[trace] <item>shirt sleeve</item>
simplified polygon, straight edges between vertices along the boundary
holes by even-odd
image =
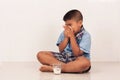
[[[58,47],[59,45],[64,39],[64,32],[62,32],[59,37],[56,44]]]
[[[79,44],[80,49],[84,52],[86,53],[90,53],[91,43],[91,38],[90,34],[86,33],[82,36],[82,39],[80,43]]]

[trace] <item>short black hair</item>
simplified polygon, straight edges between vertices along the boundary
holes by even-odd
[[[75,10],[71,10],[66,13],[63,18],[64,22],[65,21],[73,19],[77,21],[82,20],[83,22],[83,17],[82,13],[78,10],[74,9]]]

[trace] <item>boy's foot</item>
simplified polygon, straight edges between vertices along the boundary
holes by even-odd
[[[42,65],[39,70],[43,72],[52,72],[53,71],[52,66],[44,65]]]

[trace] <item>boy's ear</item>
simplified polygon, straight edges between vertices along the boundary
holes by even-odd
[[[80,26],[82,25],[83,21],[81,20],[79,20],[78,23]]]
[[[82,20],[79,21],[81,25],[83,22]]]

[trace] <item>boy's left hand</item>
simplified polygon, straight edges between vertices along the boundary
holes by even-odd
[[[71,26],[64,26],[65,31],[68,33],[67,36],[70,37],[74,36],[74,34],[73,30]]]

